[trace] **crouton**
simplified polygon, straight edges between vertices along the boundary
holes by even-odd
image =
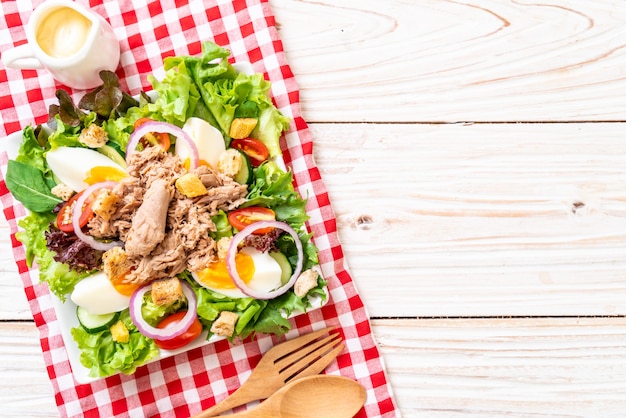
[[[231,124],[229,135],[234,139],[241,139],[249,137],[252,132],[256,126],[258,121],[256,118],[235,118]]]
[[[93,212],[101,217],[106,221],[110,220],[111,216],[116,212],[116,206],[120,199],[120,197],[112,192],[111,190],[104,188],[98,191],[98,193],[92,205]]]
[[[68,201],[74,194],[74,190],[73,190],[68,186],[63,183],[59,183],[51,189],[51,193],[65,201]]]
[[[234,177],[241,169],[242,165],[244,162],[242,154],[238,150],[234,149],[228,149],[220,154],[217,165],[217,169],[222,173],[230,177]]]
[[[97,148],[101,147],[107,143],[108,139],[108,134],[102,127],[93,123],[84,129],[82,131],[78,138],[79,142],[91,148]]]
[[[103,270],[109,279],[110,280],[118,280],[125,277],[131,269],[132,265],[125,251],[120,247],[113,247],[105,252],[102,257],[103,263]]]
[[[178,191],[185,196],[190,198],[194,197],[201,196],[207,193],[207,189],[206,188],[198,176],[192,173],[188,173],[176,179],[175,185]]]
[[[218,260],[225,260],[229,249],[232,238],[233,237],[221,237],[217,242],[217,254]]]
[[[151,294],[153,302],[157,305],[168,305],[184,298],[181,281],[176,277],[171,277],[173,278],[161,279],[152,282]]]
[[[217,319],[213,323],[210,330],[213,333],[219,336],[226,337],[231,337],[234,332],[235,325],[238,319],[238,315],[236,313],[228,311],[222,311]]]
[[[319,273],[313,269],[309,269],[301,273],[294,285],[294,291],[295,295],[299,297],[303,297],[312,289],[317,286]]]
[[[109,328],[112,335],[113,340],[119,343],[125,343],[129,342],[129,331],[122,320],[119,320]]]

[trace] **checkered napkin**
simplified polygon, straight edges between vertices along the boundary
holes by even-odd
[[[79,0],[107,19],[112,25],[121,45],[121,64],[117,71],[123,86],[132,94],[151,89],[145,75],[162,71],[164,57],[178,55],[200,55],[202,41],[210,40],[231,50],[233,61],[250,61],[257,72],[262,72],[272,83],[272,95],[278,108],[292,119],[291,126],[282,143],[285,162],[292,168],[298,191],[309,198],[307,210],[311,218],[308,224],[320,253],[322,271],[329,284],[330,300],[323,308],[293,318],[289,338],[330,325],[338,327],[346,342],[346,348],[326,372],[356,379],[367,388],[368,399],[358,416],[398,416],[382,361],[372,335],[368,316],[345,264],[328,195],[312,156],[312,137],[300,113],[298,87],[286,60],[268,0],[202,1],[161,0],[157,1]],[[187,417],[211,406],[239,387],[247,378],[266,350],[279,341],[274,337],[260,335],[254,340],[234,345],[221,341],[140,367],[133,376],[117,375],[88,384],[79,384],[74,380],[48,288],[37,283],[36,275],[26,267],[24,248],[15,238],[18,219],[25,214],[24,209],[9,193],[3,179],[8,157],[0,139],[0,196],[10,228],[14,255],[35,322],[39,330],[42,350],[61,416],[142,416]],[[60,87],[45,71],[0,69],[0,138],[22,129],[29,124],[46,122],[48,105],[56,102],[55,91]],[[41,1],[2,1],[0,5],[0,52],[25,42],[25,26],[32,11]],[[70,91],[76,101],[85,92]]]

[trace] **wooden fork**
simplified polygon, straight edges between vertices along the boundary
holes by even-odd
[[[321,373],[337,356],[344,346],[339,333],[331,333],[334,327],[328,327],[276,345],[266,352],[256,367],[242,386],[221,402],[191,418],[213,417],[233,408],[255,400],[265,399],[282,387],[293,380]]]

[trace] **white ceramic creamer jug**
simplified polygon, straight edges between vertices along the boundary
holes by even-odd
[[[9,68],[20,69],[45,69],[59,82],[76,89],[91,89],[103,83],[98,74],[103,69],[113,71],[118,67],[120,56],[120,46],[111,26],[99,15],[70,0],[47,0],[34,10],[28,22],[26,29],[27,43],[3,52],[1,58],[4,65]]]

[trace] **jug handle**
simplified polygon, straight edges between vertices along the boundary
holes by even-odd
[[[6,51],[1,54],[1,59],[5,67],[16,69],[43,69],[44,67],[39,60],[35,57],[31,47],[27,44],[24,44]]]

